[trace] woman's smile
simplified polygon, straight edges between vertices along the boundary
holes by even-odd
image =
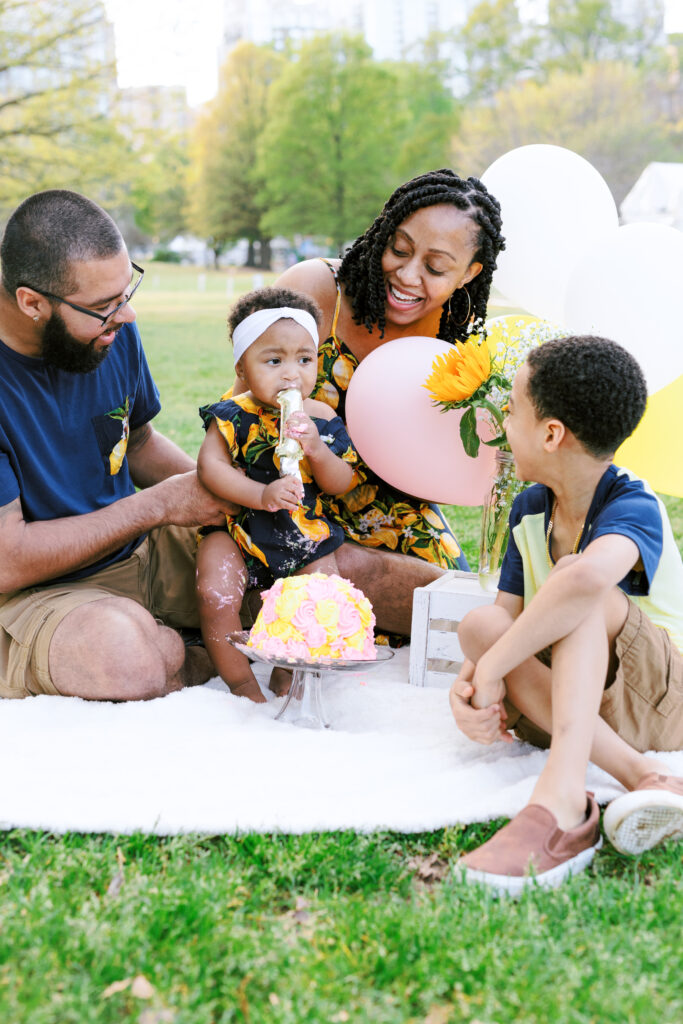
[[[399,325],[411,324],[433,313],[447,302],[455,290],[463,286],[481,271],[481,263],[473,261],[475,249],[476,227],[468,213],[453,206],[442,204],[419,209],[399,225],[384,252],[381,266],[384,275],[387,319]]]

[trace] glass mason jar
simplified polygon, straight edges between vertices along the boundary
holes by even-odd
[[[501,566],[508,542],[508,520],[511,507],[515,497],[526,487],[526,482],[518,480],[515,473],[514,459],[511,452],[497,449],[495,453],[495,468],[490,491],[485,500],[482,511],[482,517],[478,572],[480,584],[485,591],[493,592],[497,590]]]

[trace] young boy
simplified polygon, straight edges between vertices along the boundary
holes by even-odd
[[[683,838],[683,779],[667,775],[667,766],[644,751],[683,749],[683,566],[663,505],[645,483],[612,463],[614,452],[641,420],[647,399],[644,378],[636,361],[618,344],[598,337],[567,337],[532,350],[514,380],[505,427],[519,478],[538,482],[516,498],[510,517],[510,538],[495,604],[470,612],[458,632],[466,660],[450,692],[451,706],[458,726],[469,738],[487,744],[501,738],[513,742],[508,729],[538,746],[550,746],[549,756],[527,806],[489,841],[460,861],[466,878],[515,895],[531,882],[551,887],[586,867],[601,844],[598,805],[584,787],[589,758],[630,791],[611,802],[604,815],[605,833],[621,852],[640,853],[665,838]]]

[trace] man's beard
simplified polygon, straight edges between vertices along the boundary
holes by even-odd
[[[42,341],[42,357],[47,364],[66,372],[87,374],[97,368],[109,353],[110,345],[95,351],[95,339],[88,343],[78,341],[67,329],[63,318],[54,310],[45,326]]]

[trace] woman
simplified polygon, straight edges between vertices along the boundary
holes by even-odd
[[[388,341],[405,336],[432,336],[451,342],[467,337],[469,325],[485,320],[491,281],[498,253],[504,248],[499,203],[476,178],[463,179],[448,168],[422,174],[401,186],[391,195],[379,216],[341,260],[308,260],[286,270],[275,284],[311,295],[323,311],[318,381],[311,397],[329,403],[344,420],[345,396],[353,370],[369,352]],[[385,629],[409,634],[413,589],[433,582],[445,569],[468,569],[467,563],[438,506],[401,493],[381,480],[365,465],[366,482],[340,499],[327,502],[328,513],[339,521],[355,544],[346,544],[337,552],[340,571],[361,587],[373,603],[379,624]]]

